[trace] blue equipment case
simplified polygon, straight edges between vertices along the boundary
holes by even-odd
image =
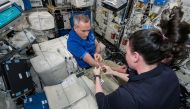
[[[36,93],[35,95],[29,96],[24,100],[24,109],[49,109],[49,107],[47,99],[45,93],[44,92],[42,93]]]

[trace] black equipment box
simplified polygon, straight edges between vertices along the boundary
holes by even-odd
[[[32,78],[30,72],[30,67],[27,62],[27,60],[23,59],[19,59],[21,60],[15,60],[7,61],[3,62],[1,66],[2,66],[2,71],[1,69],[3,79],[4,79],[5,86],[7,90],[10,90],[10,94],[12,98],[17,97],[29,91],[34,89],[34,84],[32,80]]]

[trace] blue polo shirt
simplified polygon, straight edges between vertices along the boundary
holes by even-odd
[[[87,53],[89,53],[94,59],[95,49],[96,51],[95,41],[95,37],[92,31],[90,31],[88,36],[87,39],[83,40],[85,39],[80,38],[80,36],[78,36],[78,35],[74,30],[73,28],[69,33],[69,37],[67,43],[67,47],[69,51],[74,57],[76,60],[78,64],[81,68],[89,68],[91,67],[88,63],[84,62],[84,58]]]

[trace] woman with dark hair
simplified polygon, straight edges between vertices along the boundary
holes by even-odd
[[[134,33],[128,40],[126,51],[126,60],[129,67],[135,70],[135,72],[130,72],[128,77],[124,74],[114,71],[108,66],[104,66],[106,70],[104,69],[105,74],[109,74],[117,76],[125,80],[128,79],[130,80],[125,84],[120,86],[117,90],[112,93],[108,95],[104,95],[101,85],[101,75],[100,77],[101,68],[95,68],[94,72],[96,83],[96,96],[97,102],[99,109],[179,109],[180,105],[180,90],[179,83],[177,77],[172,69],[166,65],[161,63],[166,59],[171,58],[171,59],[178,56],[178,48],[183,46],[185,41],[181,34],[183,33],[180,26],[181,25],[180,21],[178,17],[183,17],[179,15],[181,9],[175,7],[172,11],[167,22],[162,19],[161,24],[162,31],[158,30],[141,30]],[[162,21],[164,21],[168,28],[162,28],[165,27]]]

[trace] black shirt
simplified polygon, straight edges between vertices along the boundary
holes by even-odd
[[[148,72],[143,73],[139,75],[133,75],[129,76],[129,82],[124,85],[120,86],[117,90],[110,94],[106,96],[102,93],[101,92],[96,94],[96,98],[99,109],[179,109],[180,103],[180,92],[179,83],[174,71],[168,67],[164,65],[159,65],[159,66],[152,70]]]

